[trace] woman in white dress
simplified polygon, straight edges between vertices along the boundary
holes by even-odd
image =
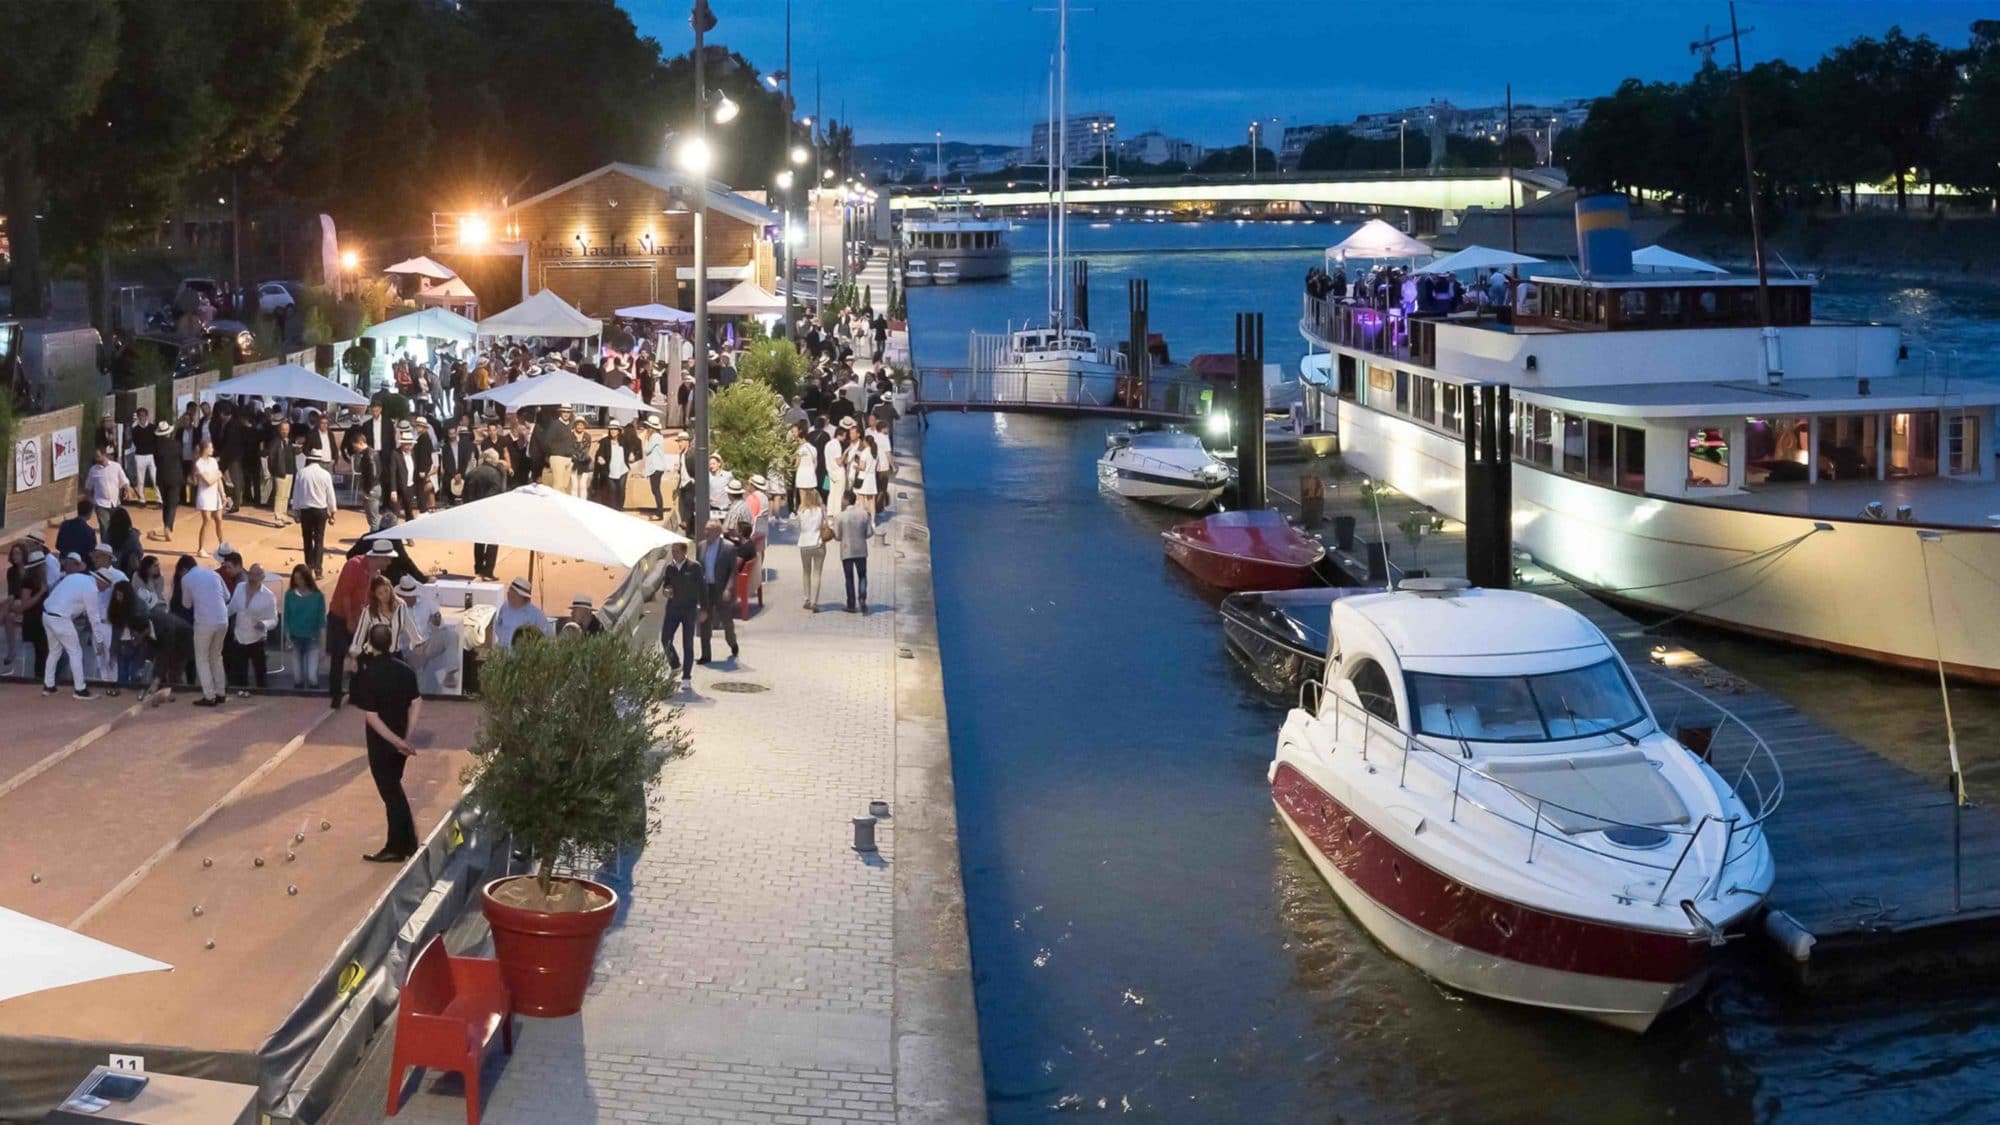
[[[797,497],[810,490],[817,496],[819,488],[819,456],[816,447],[806,437],[802,426],[795,458],[794,484],[795,488],[794,511],[798,508]]]
[[[828,518],[838,515],[845,505],[845,496],[849,487],[849,466],[852,449],[851,430],[842,429],[835,439],[826,446],[828,488],[826,506]]]
[[[218,545],[223,542],[222,516],[223,500],[223,474],[215,457],[213,443],[205,441],[199,444],[193,470],[193,483],[195,487],[195,507],[198,518],[198,529],[197,557],[203,553],[209,528],[213,527]]]

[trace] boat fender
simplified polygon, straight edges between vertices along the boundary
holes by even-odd
[[[1765,915],[1764,924],[1766,935],[1797,963],[1802,964],[1808,963],[1817,938],[1783,910],[1772,909]]]

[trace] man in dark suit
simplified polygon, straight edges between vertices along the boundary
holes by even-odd
[[[415,518],[417,497],[418,471],[414,452],[416,437],[411,427],[403,426],[394,431],[395,449],[387,456],[381,483],[385,503],[388,509],[397,512],[404,521]]]
[[[264,463],[271,482],[271,507],[276,521],[281,528],[291,522],[289,514],[292,488],[299,464],[297,447],[292,442],[289,423],[280,418],[266,439],[263,448]]]
[[[367,417],[350,429],[348,436],[350,447],[353,436],[358,433],[367,437],[369,450],[376,459],[376,471],[374,478],[380,491],[380,499],[386,504],[388,497],[387,483],[389,472],[389,463],[396,451],[396,424],[384,415],[382,404],[377,401],[369,404]]]
[[[718,622],[722,626],[732,661],[740,652],[734,624],[737,608],[734,579],[744,556],[737,542],[723,536],[721,521],[712,519],[707,522],[697,553],[697,561],[701,568],[708,594],[700,620],[701,655],[697,663],[705,665],[711,663],[711,635]]]
[[[468,418],[460,417],[455,422],[444,448],[440,476],[444,490],[457,502],[464,502],[464,478],[479,464],[479,446]]]
[[[467,504],[499,494],[507,489],[499,452],[493,448],[479,454],[479,462],[463,474],[462,500]],[[496,544],[475,542],[473,548],[475,576],[497,582],[495,574],[498,548]]]
[[[680,672],[683,690],[691,686],[694,636],[708,598],[708,587],[699,564],[690,557],[686,544],[677,542],[670,549],[670,559],[662,584],[662,590],[666,598],[661,637],[661,643],[671,670]],[[678,634],[680,652],[677,656],[675,640]]]

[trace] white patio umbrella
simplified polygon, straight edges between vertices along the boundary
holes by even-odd
[[[371,538],[488,543],[573,558],[602,565],[632,567],[653,551],[690,540],[657,524],[535,483],[484,499],[434,512],[376,533]]]
[[[1543,264],[1544,260],[1504,250],[1474,245],[1428,263],[1419,271],[1425,273],[1447,273],[1507,267],[1517,265]]]
[[[340,405],[365,406],[369,399],[298,364],[282,364],[220,382],[202,391],[203,396],[223,395],[252,396],[267,399],[283,398]]]
[[[1326,260],[1344,262],[1349,259],[1370,260],[1387,260],[1431,257],[1436,253],[1430,246],[1406,234],[1380,219],[1371,219],[1339,243],[1327,249],[1325,253]]]
[[[662,323],[691,323],[694,319],[694,313],[657,303],[648,304],[615,309],[615,315],[621,318]]]
[[[572,307],[551,290],[543,289],[519,303],[478,323],[478,334],[485,337],[502,336],[560,338],[590,338],[600,335],[602,323]]]
[[[1657,244],[1642,248],[1634,252],[1632,259],[1635,270],[1642,272],[1697,272],[1715,274],[1728,274],[1727,270],[1701,260],[1671,250]]]
[[[364,337],[389,340],[410,337],[445,340],[462,343],[471,343],[478,334],[478,325],[473,321],[447,308],[435,307],[423,309],[390,319],[369,327],[360,334]]]
[[[658,409],[645,403],[627,389],[609,387],[567,371],[557,370],[468,396],[470,400],[489,401],[512,411],[528,406],[562,405],[600,407],[623,410],[641,410],[658,414]]]
[[[393,275],[414,275],[440,281],[450,280],[458,275],[451,269],[426,256],[421,256],[396,263],[384,269],[383,273]]]
[[[0,1002],[27,994],[127,974],[172,970],[172,966],[24,914],[0,907],[0,948],[6,955],[0,958]]]
[[[762,289],[752,281],[744,280],[723,294],[708,302],[707,309],[710,314],[721,316],[757,316],[782,315],[786,309],[784,299]]]

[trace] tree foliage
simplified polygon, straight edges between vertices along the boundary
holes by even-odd
[[[1971,48],[1956,51],[1893,27],[1881,38],[1861,37],[1835,48],[1804,72],[1780,60],[1747,69],[1742,78],[1762,195],[1769,206],[1815,206],[1863,183],[1893,182],[1902,209],[1911,174],[1977,188],[1994,183],[2000,131],[2000,62],[1992,48],[1994,26],[1975,24]],[[1696,214],[1745,210],[1741,125],[1734,74],[1710,61],[1685,83],[1625,81],[1613,94],[1595,101],[1586,124],[1566,135],[1561,154],[1573,182],[1585,189],[1660,192]]]
[[[740,478],[769,473],[784,462],[793,449],[782,417],[783,405],[776,393],[762,382],[740,378],[710,398],[710,418],[712,449],[731,473]]]
[[[806,374],[806,364],[804,358],[790,341],[767,339],[756,340],[738,359],[737,368],[740,378],[761,383],[783,398],[790,399],[799,394]]]
[[[668,709],[675,683],[658,648],[632,644],[616,632],[536,640],[492,653],[480,671],[484,708],[474,751],[479,757],[461,773],[464,785],[475,788],[477,802],[537,861],[537,878],[544,896],[551,895],[555,864],[601,858],[621,848],[642,845],[651,830],[656,797],[651,787],[668,756],[686,749],[677,724],[679,708]]]

